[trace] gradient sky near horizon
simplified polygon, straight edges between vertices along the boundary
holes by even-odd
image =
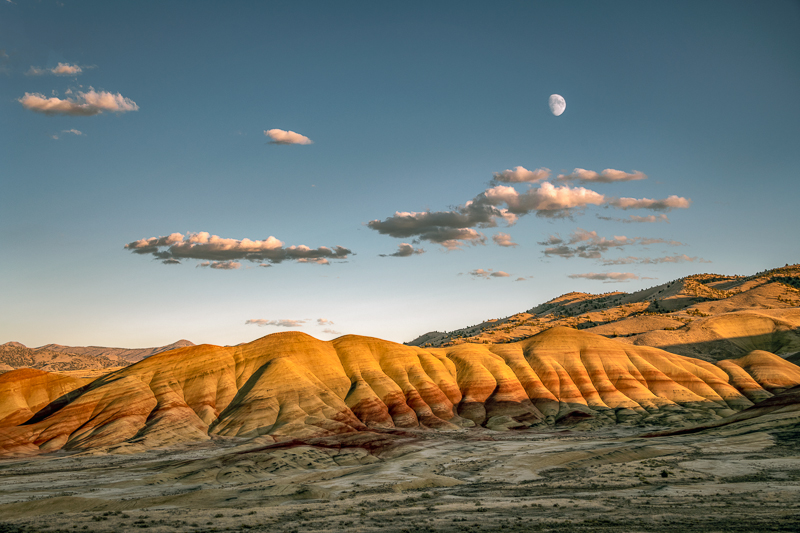
[[[0,5],[0,342],[139,347],[163,345],[184,337],[196,343],[236,344],[291,327],[325,340],[350,332],[403,342],[431,330],[450,330],[523,311],[566,292],[634,291],[694,273],[748,274],[800,261],[800,184],[800,3],[785,1],[759,2],[96,2],[4,0]],[[311,140],[306,144],[280,144],[267,134],[268,130],[292,131]],[[551,93],[566,98],[566,111],[556,118],[547,107]]]

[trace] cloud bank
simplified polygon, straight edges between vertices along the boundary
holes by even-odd
[[[74,97],[63,99],[56,97],[48,98],[38,93],[27,93],[18,100],[26,109],[39,113],[50,115],[89,116],[100,114],[104,112],[113,112],[119,114],[132,111],[136,111],[140,108],[135,102],[128,98],[124,97],[119,93],[114,94],[109,92],[103,91],[98,92],[92,88],[87,92],[77,92]]]
[[[176,233],[165,236],[138,240],[127,244],[123,247],[136,254],[152,256],[165,262],[171,260],[194,259],[209,262],[200,266],[222,269],[232,269],[239,268],[240,264],[235,262],[241,260],[256,262],[280,263],[284,261],[309,262],[320,264],[328,264],[328,259],[346,259],[353,251],[340,246],[312,248],[303,245],[286,247],[283,242],[272,236],[264,240],[236,239],[224,238],[204,232],[186,234]]]
[[[279,129],[272,129],[268,130],[264,130],[264,134],[271,139],[269,144],[286,145],[298,144],[301,145],[308,145],[314,143],[309,138],[293,131],[287,131]]]

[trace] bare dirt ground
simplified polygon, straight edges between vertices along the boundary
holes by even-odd
[[[346,531],[403,532],[432,531],[580,531],[663,532],[800,531],[800,411],[771,415],[696,433],[642,439],[642,428],[621,426],[585,432],[564,430],[499,432],[477,429],[447,432],[422,431],[367,434],[367,439],[343,441],[334,439],[278,444],[228,439],[194,445],[129,454],[124,446],[102,452],[66,453],[0,461],[0,532],[65,531],[267,531],[300,532]]]

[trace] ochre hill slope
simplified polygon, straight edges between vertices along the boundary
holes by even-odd
[[[787,356],[800,350],[800,265],[791,265],[746,277],[709,274],[693,275],[633,293],[615,292],[597,295],[575,292],[565,294],[524,312],[500,319],[492,319],[473,326],[449,332],[429,332],[408,343],[413,346],[444,347],[466,343],[493,344],[519,341],[556,326],[574,327],[609,337],[623,339],[632,344],[659,347],[671,352],[712,361],[743,356],[753,350],[763,350]]]
[[[98,379],[61,404],[49,406],[25,424],[0,430],[0,454],[25,454],[64,449],[108,448],[121,445],[142,448],[218,437],[270,437],[276,441],[362,431],[371,428],[419,428],[454,429],[479,425],[494,429],[524,428],[532,425],[575,424],[585,427],[618,423],[639,423],[677,426],[721,418],[753,405],[753,400],[766,398],[800,383],[800,368],[772,354],[754,353],[743,359],[716,364],[669,353],[655,348],[629,345],[576,329],[557,327],[521,342],[496,345],[467,344],[437,349],[411,347],[369,337],[345,336],[328,343],[298,332],[277,333],[237,347],[193,346],[162,353]]]
[[[90,382],[91,381],[66,376],[35,369],[25,368],[3,373],[0,377],[0,435],[5,427],[14,426],[26,422],[37,412],[55,400]]]

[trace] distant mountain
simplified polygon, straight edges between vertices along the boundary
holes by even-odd
[[[65,352],[58,352],[42,348],[29,348],[17,342],[10,342],[0,346],[0,373],[19,368],[32,368],[50,371],[64,371],[98,369],[113,367],[126,366],[131,363],[105,357],[97,357]]]
[[[94,357],[99,357],[114,358],[129,362],[137,362],[153,355],[174,349],[183,347],[194,346],[193,342],[183,339],[171,344],[159,347],[134,349],[90,346],[84,347],[63,346],[56,344],[51,344],[38,348],[59,352],[86,355]]]
[[[466,343],[493,344],[519,341],[555,326],[564,326],[584,330],[619,340],[627,344],[653,346],[673,353],[714,361],[731,357],[740,357],[754,350],[763,350],[787,356],[800,350],[800,265],[789,265],[750,276],[731,276],[711,274],[693,275],[634,293],[614,292],[596,295],[578,292],[571,292],[528,310],[505,318],[491,319],[476,325],[449,332],[429,332],[405,344],[424,347],[445,347]]]
[[[57,372],[79,370],[101,369],[115,367],[124,367],[156,354],[182,347],[195,346],[190,341],[180,340],[172,344],[160,347],[135,349],[100,347],[93,346],[87,347],[74,347],[51,344],[37,348],[29,348],[18,342],[10,342],[0,345],[0,373],[19,368],[32,368]]]

